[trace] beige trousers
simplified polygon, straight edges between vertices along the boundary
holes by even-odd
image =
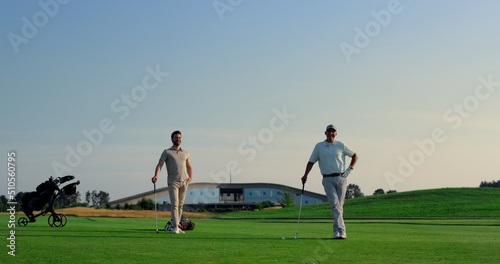
[[[168,188],[171,204],[171,214],[173,222],[177,228],[178,224],[179,226],[180,220],[182,215],[184,202],[188,188],[189,182],[187,179],[186,181],[180,182],[173,182],[168,184]]]

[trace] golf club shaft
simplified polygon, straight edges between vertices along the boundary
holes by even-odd
[[[305,183],[303,183],[301,194],[301,196],[299,210],[298,222],[297,227],[295,238],[297,238],[298,234],[300,219],[301,212],[302,200],[304,192]]]
[[[157,213],[157,208],[156,193],[156,183],[154,183],[154,198],[155,210],[155,214],[156,228],[156,232],[158,232],[158,228]]]

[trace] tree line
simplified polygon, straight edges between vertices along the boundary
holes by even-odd
[[[481,182],[479,187],[487,187],[500,188],[500,180],[496,181],[492,181],[492,182],[483,181]]]

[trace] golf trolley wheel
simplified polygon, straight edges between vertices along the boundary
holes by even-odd
[[[49,226],[54,227],[55,223],[55,217],[54,219],[53,215],[50,215],[48,219],[48,222]]]
[[[63,226],[65,225],[67,220],[65,216],[61,214],[51,214],[48,219],[48,222],[51,227],[58,227]]]
[[[18,225],[22,227],[26,226],[28,224],[29,220],[27,218],[23,217],[21,217],[18,221]]]
[[[61,221],[61,225],[59,226],[63,227],[65,226],[67,222],[67,218],[66,216],[62,214],[58,214],[58,218],[59,217]]]

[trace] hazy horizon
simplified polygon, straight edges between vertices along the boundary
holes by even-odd
[[[364,195],[372,195],[376,189],[403,191],[449,187],[478,187],[481,181],[499,180],[500,176],[495,165],[496,147],[500,145],[499,99],[500,71],[498,67],[500,36],[495,34],[500,18],[496,13],[500,6],[497,1],[371,1],[367,2],[278,0],[272,1],[127,1],[83,2],[56,0],[43,0],[38,2],[8,1],[0,2],[1,58],[0,85],[5,93],[0,104],[2,126],[0,139],[4,158],[0,170],[7,172],[7,152],[16,151],[16,191],[30,192],[50,176],[75,175],[81,182],[79,193],[95,190],[108,192],[112,200],[151,190],[154,170],[162,150],[171,146],[170,135],[175,129],[183,132],[182,147],[190,152],[194,182],[229,182],[228,175],[231,170],[233,183],[270,182],[301,188],[300,180],[315,144],[325,139],[324,130],[329,123],[338,128],[338,138],[359,154],[359,162],[347,181],[359,185]],[[317,163],[310,174],[306,190],[324,193]],[[166,172],[163,168],[157,188],[166,186]],[[0,194],[8,194],[5,187]]]

